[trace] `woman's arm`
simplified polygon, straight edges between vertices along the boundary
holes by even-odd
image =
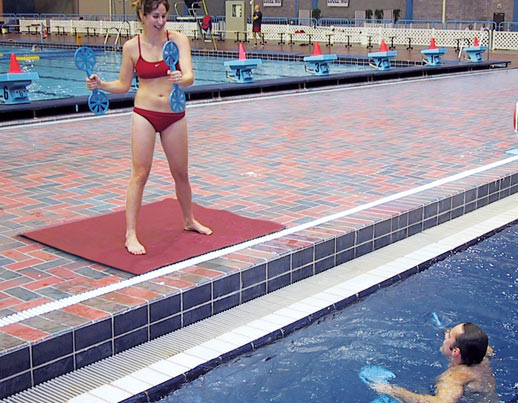
[[[175,42],[177,43],[179,50],[179,64],[181,69],[181,73],[171,72],[170,76],[180,73],[181,75],[181,81],[179,77],[176,83],[181,87],[186,87],[191,85],[194,81],[194,75],[193,71],[191,53],[191,49],[189,40],[185,34],[181,33],[175,33]]]
[[[131,55],[131,48],[133,45],[130,40],[123,45],[122,62],[118,80],[110,81],[103,81],[95,74],[94,74],[86,79],[87,86],[90,90],[97,89],[103,90],[112,93],[125,93],[130,89],[134,74],[134,64]]]

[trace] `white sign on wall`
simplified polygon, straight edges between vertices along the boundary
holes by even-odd
[[[270,6],[274,6],[278,7],[282,6],[282,0],[263,0],[263,6],[267,7]]]
[[[348,7],[349,5],[349,0],[327,0],[327,3],[328,7]]]

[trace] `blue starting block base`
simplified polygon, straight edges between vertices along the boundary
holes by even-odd
[[[248,83],[253,82],[253,70],[263,63],[261,59],[246,59],[244,60],[235,60],[224,62],[225,66],[230,68],[230,75],[227,70],[227,77],[235,80],[239,83]]]
[[[489,48],[486,46],[474,46],[472,47],[468,47],[464,48],[464,50],[468,55],[470,61],[473,62],[478,62],[482,61],[482,53],[486,51]]]
[[[373,67],[380,70],[389,70],[391,67],[390,59],[391,59],[397,56],[397,51],[382,51],[380,52],[374,52],[368,53],[368,57],[374,59],[374,64],[369,64]]]
[[[337,54],[321,54],[323,55],[307,56],[302,59],[305,63],[305,70],[313,74],[320,75],[329,75],[330,70],[329,67],[329,63],[337,59]]]
[[[9,104],[31,103],[28,95],[28,91],[26,87],[31,84],[33,80],[39,79],[38,73],[34,72],[27,73],[8,73],[0,74],[0,103]]]
[[[442,63],[441,57],[448,51],[446,48],[436,48],[434,49],[427,49],[421,50],[421,53],[426,57],[425,61],[427,65],[436,66],[441,65]]]

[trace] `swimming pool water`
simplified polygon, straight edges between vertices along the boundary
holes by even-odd
[[[18,48],[0,47],[0,74],[9,71],[10,53],[14,52],[17,56],[40,56],[39,60],[29,59],[19,61],[21,69],[28,72],[37,72],[41,78],[28,86],[30,100],[54,99],[88,95],[90,94],[85,85],[86,73],[77,69],[73,61],[74,51],[70,50],[43,49],[37,52],[31,52],[30,48]],[[195,74],[195,81],[193,85],[201,85],[232,82],[226,75],[226,69],[223,62],[233,59],[193,56],[193,66]],[[305,71],[303,62],[274,61],[266,60],[254,71],[254,80],[260,80],[310,75]],[[93,70],[104,80],[112,80],[118,78],[121,57],[121,53],[115,52],[96,52],[96,64]],[[338,64],[332,64],[330,73],[339,73],[371,69],[367,66],[358,66]]]
[[[507,402],[514,397],[513,387],[518,381],[518,226],[513,226],[433,266],[427,270],[381,290],[278,341],[220,366],[175,391],[161,402],[309,402],[372,402],[377,396],[357,376],[364,365],[380,365],[393,371],[396,375],[395,383],[420,393],[431,393],[437,376],[447,368],[447,361],[439,351],[444,336],[433,319],[434,311],[446,328],[460,322],[472,321],[485,329],[496,354],[491,360],[501,399]]]

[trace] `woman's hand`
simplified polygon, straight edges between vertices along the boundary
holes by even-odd
[[[168,72],[168,78],[171,83],[180,85],[181,84],[183,80],[183,76],[181,71],[177,70],[171,71],[170,69]]]
[[[102,82],[99,77],[95,74],[90,75],[92,76],[86,78],[86,83],[87,87],[89,90],[100,89]]]

